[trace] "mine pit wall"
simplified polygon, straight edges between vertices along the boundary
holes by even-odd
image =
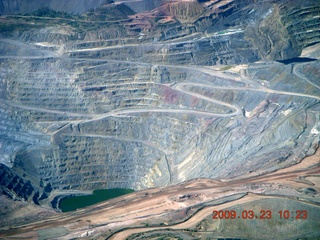
[[[319,137],[311,134],[312,130],[318,128],[319,121],[318,100],[300,97],[244,91],[222,90],[217,91],[199,87],[189,87],[188,90],[225,102],[238,105],[244,114],[233,118],[198,117],[193,115],[168,113],[143,113],[104,118],[90,122],[91,114],[103,114],[119,108],[148,107],[194,109],[204,109],[220,113],[228,111],[224,107],[203,101],[165,86],[160,87],[156,84],[199,80],[199,82],[225,86],[235,86],[222,79],[214,78],[198,71],[179,68],[171,65],[203,65],[249,63],[264,58],[276,59],[292,57],[290,48],[297,49],[293,56],[298,56],[303,48],[319,41],[319,34],[313,28],[318,6],[298,10],[298,5],[277,8],[259,24],[266,40],[272,33],[272,27],[280,25],[282,36],[274,35],[269,42],[254,41],[250,26],[242,32],[228,35],[222,33],[193,42],[151,44],[142,46],[123,46],[119,54],[119,48],[111,48],[99,51],[74,51],[80,47],[76,43],[68,45],[70,60],[51,58],[35,60],[1,60],[0,95],[6,101],[0,102],[1,140],[2,163],[1,168],[1,190],[12,198],[31,199],[36,203],[45,204],[47,197],[54,191],[85,190],[120,187],[139,189],[162,186],[197,177],[235,177],[253,171],[274,171],[276,166],[281,167],[290,165],[315,152],[318,147]],[[280,65],[263,71],[248,71],[252,78],[264,80],[267,73],[271,75],[270,86],[278,90],[292,90],[309,89],[306,93],[317,94],[310,86],[301,87],[302,80],[283,72],[284,67]],[[75,36],[53,34],[47,29],[37,35],[35,31],[18,35],[26,42],[38,42],[65,43]],[[158,41],[171,40],[182,35],[187,28],[173,26],[158,37]],[[214,34],[218,28],[206,28],[214,16],[210,16],[197,21],[190,31],[197,29],[207,29],[208,34]],[[18,52],[24,55],[38,56],[38,50],[20,48]],[[127,62],[109,62],[95,58],[105,58]],[[238,12],[230,4],[226,11],[234,11],[233,17]],[[79,48],[88,48],[101,43],[90,43]],[[214,21],[229,22],[222,16]],[[303,21],[298,21],[301,14],[306,17]],[[89,34],[81,37],[91,40]],[[9,46],[2,42],[1,49]],[[291,89],[284,89],[289,84]],[[152,63],[151,65],[138,62]]]
[[[0,0],[0,10],[1,8],[0,14],[4,15],[5,14],[24,14],[32,12],[42,8],[49,8],[53,9],[57,11],[64,11],[69,13],[76,14],[82,13],[94,8],[99,7],[105,0],[66,0],[61,1],[61,0],[57,1],[53,0],[44,1],[40,0],[33,0],[26,2],[22,0]]]
[[[27,109],[20,108],[4,104],[3,112],[7,107],[7,114],[11,120],[16,121],[22,126],[11,136],[10,119],[3,119],[6,124],[7,136],[13,138],[9,144],[18,146],[16,150],[16,157],[12,159],[14,171],[24,179],[30,179],[33,192],[27,195],[36,203],[43,202],[50,192],[44,190],[45,186],[50,186],[54,189],[67,190],[74,189],[87,190],[119,187],[139,189],[167,184],[171,181],[164,153],[151,145],[144,143],[147,133],[139,118],[124,119],[123,124],[117,120],[106,119],[99,124],[82,124],[81,128],[76,125],[68,127],[64,132],[67,136],[53,135],[50,145],[46,145],[46,149],[37,148],[37,142],[32,145],[33,150],[23,150],[30,144],[29,139],[19,139],[22,143],[18,145],[16,138],[18,134],[24,134],[24,130],[30,129],[43,136],[38,140],[40,144],[44,144],[45,135],[59,130],[63,125],[50,124],[50,121],[62,121],[73,118],[58,110],[63,109],[67,112],[85,113],[107,111],[106,108],[93,106],[88,110],[86,101],[82,104],[83,97],[87,99],[88,95],[84,96],[81,91],[75,90],[76,96],[69,93],[74,91],[69,83],[71,75],[64,72],[65,62],[61,63],[48,59],[48,61],[28,60],[24,62],[10,62],[10,68],[5,67],[7,63],[1,65],[9,71],[9,75],[3,75],[7,83],[5,89],[6,100],[27,107]],[[16,197],[24,198],[23,186],[18,187],[3,183],[3,187],[7,192],[15,191]],[[139,79],[150,80],[150,74],[155,70],[139,68]],[[150,126],[156,122],[157,118],[147,123],[155,135],[159,126]],[[102,102],[113,109],[119,107],[117,102]],[[185,75],[180,72],[172,71],[172,80]],[[114,99],[119,98],[118,93],[123,95],[123,89],[116,87]],[[79,75],[79,79],[86,81],[95,75],[85,76]],[[15,180],[10,174],[3,177],[9,182]],[[50,109],[58,113],[42,112],[41,109]],[[94,99],[99,102],[97,97],[106,94],[98,92]],[[161,82],[161,78],[153,74],[153,79]],[[172,144],[163,139],[163,143],[168,147]],[[110,68],[102,66],[106,74]],[[117,74],[113,77],[129,77]],[[116,81],[106,82],[112,86]],[[45,66],[48,71],[40,71]],[[22,69],[26,71],[26,75],[21,73]],[[82,117],[73,117],[75,121]],[[158,67],[157,74],[162,72]],[[6,167],[3,172],[10,171]],[[34,108],[31,112],[28,108]],[[88,136],[80,136],[87,133]],[[138,128],[141,132],[133,129]],[[116,138],[121,138],[118,142]],[[2,118],[6,115],[2,114]]]
[[[320,7],[317,1],[305,1],[303,7],[297,2],[291,2],[289,5],[285,2],[270,7],[270,10],[263,20],[257,26],[249,26],[246,31],[246,38],[251,40],[258,49],[262,57],[265,58],[275,60],[291,59],[300,55],[303,48],[319,43],[320,39],[320,31],[318,28],[319,21],[318,16],[320,11]]]
[[[283,166],[290,162],[291,157],[296,155],[298,159],[310,154],[317,148],[317,139],[312,142],[302,142],[304,138],[298,138],[302,134],[308,134],[317,123],[317,112],[308,109],[308,126],[301,128],[306,115],[302,109],[307,109],[314,104],[314,100],[280,95],[267,95],[263,93],[249,94],[245,91],[214,91],[199,87],[190,87],[188,90],[232,104],[236,103],[252,116],[247,120],[241,118],[209,120],[205,118],[201,119],[182,115],[150,114],[120,118],[107,118],[94,122],[73,123],[53,135],[48,149],[22,150],[16,154],[13,170],[23,179],[30,179],[30,183],[22,183],[16,186],[7,184],[2,185],[19,196],[32,198],[34,202],[45,202],[45,197],[50,194],[49,189],[68,190],[73,189],[88,190],[102,188],[122,187],[140,189],[178,182],[201,175],[205,177],[230,176],[241,173],[246,173],[248,169],[271,169],[281,161]],[[43,92],[43,99],[54,98],[65,87],[67,92],[89,80],[93,85],[100,80],[101,73],[95,75],[95,70],[102,71],[107,75],[112,67],[106,64],[85,70],[73,80],[76,84],[70,86],[67,80],[62,84],[52,75],[44,75],[36,69],[43,66],[28,63],[24,65],[19,62],[19,66],[25,66],[26,73],[33,68],[31,81],[19,74],[7,79],[7,86],[15,85],[6,94],[6,98],[25,106],[41,108],[55,107],[58,111],[57,105],[50,105],[48,101],[29,100],[35,96],[29,84],[37,87],[38,100]],[[19,134],[27,127],[46,134],[59,130],[61,126],[54,127],[45,121],[70,120],[62,113],[56,114],[18,109],[7,106],[11,120],[21,122]],[[213,79],[208,75],[199,72],[160,67],[156,75],[154,69],[139,67],[132,74],[139,74],[139,78],[149,79],[153,76],[161,82],[160,72],[164,72],[178,81],[197,79],[204,82],[210,81],[215,85],[228,86],[225,80],[217,78]],[[158,88],[144,95],[158,96],[153,104],[171,107],[182,103],[187,107],[193,102],[188,96],[180,95],[171,90]],[[69,101],[64,100],[67,94],[63,95],[64,102],[71,105],[64,107],[69,111],[87,113],[94,111],[101,113],[102,108],[79,108],[73,104],[73,98],[77,97],[80,104],[86,97],[80,87],[77,95],[68,94]],[[125,75],[114,75],[112,71],[104,85],[110,85],[116,99],[126,89],[113,87],[116,79]],[[61,73],[63,62],[58,65],[55,61],[49,60],[46,65],[59,75],[58,68]],[[278,82],[277,76],[282,76],[286,69],[280,65],[272,69],[276,73],[270,82]],[[286,110],[292,111],[291,120],[286,124],[278,116]],[[254,113],[258,104],[266,99],[270,102],[267,107]],[[263,70],[249,72],[253,77],[264,79]],[[283,139],[292,139],[292,152],[288,154],[288,150]],[[40,79],[49,77],[45,86],[36,84],[37,74]],[[4,175],[8,182],[16,182],[14,175]],[[96,88],[95,101],[105,93]],[[259,141],[255,138],[257,125],[261,128]],[[300,86],[301,82],[293,81],[291,88]],[[196,106],[201,109],[206,107],[199,100]],[[265,129],[272,127],[274,134],[268,134]],[[110,107],[116,109],[119,103],[115,102]],[[195,162],[194,168],[186,168],[186,166]],[[170,180],[169,165],[173,176]],[[200,128],[201,124],[206,124],[207,128]],[[21,192],[27,187],[28,194]],[[22,92],[28,97],[20,98]],[[226,168],[226,164],[237,167]],[[31,123],[35,120],[45,123]],[[265,159],[258,163],[255,159]],[[44,137],[38,141],[43,144]],[[83,117],[74,117],[75,121]],[[3,172],[12,171],[6,168]],[[51,90],[47,91],[49,83]],[[164,153],[162,149],[169,151]],[[292,137],[293,132],[297,133]]]
[[[106,58],[121,61],[127,61],[148,62],[171,65],[211,65],[222,64],[229,65],[253,62],[259,60],[257,49],[250,48],[249,43],[242,40],[244,33],[237,33],[230,36],[221,34],[203,40],[193,41],[187,41],[183,43],[172,43],[167,45],[159,44],[143,44],[135,46],[127,46],[104,49],[97,51],[88,50],[88,51],[73,51],[68,55],[72,58]],[[118,53],[121,48],[121,54]]]
[[[68,111],[85,114],[92,113],[101,113],[118,108],[123,101],[112,101],[112,96],[116,100],[122,95],[128,96],[128,100],[139,98],[137,102],[125,101],[135,108],[144,105],[150,107],[142,98],[154,97],[154,101],[150,102],[155,106],[174,108],[178,105],[187,109],[193,104],[194,108],[223,113],[223,107],[211,105],[202,100],[194,101],[191,96],[177,92],[167,87],[151,88],[144,93],[144,86],[151,83],[138,84],[136,93],[128,94],[129,88],[119,88],[113,85],[121,78],[132,78],[131,74],[135,74],[137,79],[157,79],[161,82],[161,72],[165,72],[179,82],[186,80],[191,81],[196,78],[215,85],[232,86],[233,83],[195,71],[171,68],[158,68],[157,74],[149,67],[135,67],[133,73],[122,72],[122,65],[118,64],[120,75],[110,70],[117,65],[96,62],[97,67],[73,71],[81,73],[71,80],[75,83],[69,84],[70,78],[60,82],[63,71],[64,62],[58,63],[52,59],[46,62],[47,68],[61,76],[43,75],[40,70],[42,66],[30,63],[19,65],[25,67],[23,71],[29,72],[32,68],[32,80],[28,81],[23,73],[7,79],[8,86],[15,85],[6,92],[6,98],[25,106],[36,107],[34,111],[19,109],[16,115],[8,110],[11,120],[21,122],[21,126],[16,135],[21,134],[27,129],[40,133],[39,142],[34,142],[31,149],[25,150],[25,146],[17,149],[12,170],[5,167],[2,171],[2,175],[6,182],[2,185],[8,195],[12,192],[19,197],[31,199],[36,203],[44,203],[52,191],[87,190],[118,187],[138,189],[161,186],[182,181],[200,176],[205,177],[235,177],[253,171],[270,171],[275,170],[274,166],[283,167],[291,164],[295,161],[313,153],[318,147],[319,138],[306,138],[318,123],[320,113],[311,109],[317,101],[300,97],[255,92],[223,90],[213,91],[208,88],[191,86],[186,89],[196,93],[231,104],[235,104],[244,110],[244,116],[236,116],[232,118],[195,117],[194,115],[161,113],[150,113],[102,118],[96,121],[87,120],[85,115],[71,118],[62,112],[56,114],[41,112],[42,108],[52,108],[57,111],[59,104]],[[113,91],[110,102],[101,101],[99,108],[89,102],[87,87],[81,85],[87,81],[94,85],[98,82],[107,88],[103,89],[95,88],[88,92],[95,93],[95,100],[103,99],[107,91]],[[272,69],[277,74],[269,81],[281,90],[281,85],[277,85],[277,76],[283,76],[285,69],[280,64]],[[263,71],[248,71],[257,78],[263,78]],[[293,81],[291,88],[301,88],[301,82]],[[65,125],[56,125],[49,122],[59,120],[66,121]],[[47,133],[51,136],[49,145],[44,145]],[[45,101],[38,101],[42,98],[54,100],[58,105]],[[37,77],[39,73],[39,83],[45,79],[46,85],[37,85]],[[63,93],[69,91],[79,93],[76,95]],[[35,94],[30,84],[37,86]],[[262,102],[267,102],[264,108],[260,107]],[[106,82],[100,82],[102,74]],[[18,110],[9,105],[7,109]],[[60,90],[63,95],[59,101]],[[12,142],[18,141],[11,137]],[[307,116],[308,122],[304,125]]]
[[[71,137],[64,137],[62,140],[65,147],[65,151],[60,152],[59,164],[56,169],[57,173],[55,178],[51,179],[53,186],[62,190],[77,189],[86,190],[106,188],[128,188],[139,189],[156,184],[169,182],[167,166],[163,154],[156,150],[135,142],[124,143],[115,139],[110,140],[97,137],[81,137],[73,136]]]
[[[34,193],[34,188],[31,182],[22,177],[21,177],[17,174],[10,168],[2,164],[0,164],[0,175],[1,193],[13,199],[15,199],[22,200],[20,199],[26,200],[31,199]]]
[[[36,0],[32,0],[27,3],[23,1],[19,0],[0,0],[0,14],[4,15],[7,14],[24,14],[32,12],[42,8],[48,8],[52,9],[56,11],[61,11],[73,14],[81,14],[91,9],[94,9],[98,7],[103,3],[107,1],[105,0],[59,0],[50,0],[46,1]],[[165,1],[161,0],[155,0],[151,1],[147,0],[140,1],[135,1],[132,3],[128,1],[124,3],[136,12],[142,12],[153,9],[157,7]],[[122,0],[115,0],[116,3]]]

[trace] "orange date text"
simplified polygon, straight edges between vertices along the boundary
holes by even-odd
[[[285,210],[281,210],[276,213],[274,213],[270,210],[266,209],[266,210],[255,211],[251,210],[244,210],[240,211],[230,210],[214,210],[212,214],[212,219],[250,219],[248,220],[256,219],[269,220],[276,216],[281,219],[307,219],[308,215],[308,214],[306,210],[297,210],[293,211]]]

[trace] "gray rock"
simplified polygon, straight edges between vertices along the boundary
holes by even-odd
[[[298,8],[298,0],[293,4],[284,1],[273,5],[269,2],[231,1],[217,9],[215,4],[207,6],[203,3],[163,5],[159,14],[150,18],[148,14],[131,16],[127,8],[111,3],[81,16],[62,16],[55,18],[49,17],[19,16],[1,19],[3,30],[0,45],[1,56],[0,67],[0,157],[3,180],[1,189],[13,198],[30,199],[37,203],[45,204],[50,193],[45,190],[46,186],[65,193],[71,190],[89,190],[101,188],[127,188],[142,189],[168,185],[199,177],[218,179],[239,177],[249,173],[257,174],[274,171],[296,163],[317,150],[319,143],[319,114],[318,61],[304,65],[286,65],[270,61],[298,56],[304,48],[319,41],[319,34],[314,29],[318,6],[314,6],[316,1],[307,1],[302,21],[297,20],[302,13]],[[233,66],[217,66],[221,64],[233,65],[250,64],[239,71],[226,71]],[[307,73],[311,67],[317,76],[312,77]],[[115,21],[117,16],[126,17],[120,21]],[[80,4],[77,12],[86,7]],[[9,28],[6,22],[9,18],[11,22]],[[174,14],[181,18],[169,18]],[[297,35],[296,31],[305,33]]]

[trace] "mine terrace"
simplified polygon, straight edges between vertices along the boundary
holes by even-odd
[[[320,152],[319,148],[320,116],[320,6],[317,0],[298,1],[272,0],[196,0],[83,1],[48,1],[32,0],[27,6],[23,1],[0,0],[0,213],[0,238],[61,239],[222,239],[316,239],[320,237]],[[67,196],[90,194],[94,189],[134,188],[133,193],[70,212],[62,213],[58,204]],[[213,211],[221,212],[218,218],[213,218]],[[227,216],[226,211],[234,213],[233,219]]]

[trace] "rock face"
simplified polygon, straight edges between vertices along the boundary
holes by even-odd
[[[91,9],[95,9],[99,7],[103,3],[112,1],[106,0],[49,0],[45,1],[37,0],[31,0],[27,2],[20,0],[0,0],[0,15],[17,14],[24,14],[33,12],[38,10],[42,8],[48,8],[57,11],[69,13],[74,14],[82,14]],[[134,12],[142,12],[151,10],[159,6],[166,1],[160,0],[155,0],[151,1],[147,0],[127,1],[116,0],[112,2],[119,3],[123,3],[131,8]]]
[[[38,0],[25,1],[21,0],[0,0],[0,14],[3,15],[12,14],[16,14],[20,13],[23,14],[32,12],[42,8],[49,8],[54,10],[59,11],[67,12],[75,14],[83,13],[93,8],[99,7],[105,0],[66,0],[59,1],[53,0],[44,1]]]
[[[307,1],[302,8],[298,2],[293,1],[291,4],[280,4],[275,6],[266,13],[262,21],[253,28],[256,30],[249,29],[253,36],[249,36],[258,48],[261,54],[265,57],[271,59],[287,59],[295,57],[300,54],[302,49],[318,42],[319,32],[313,27],[319,23],[319,18],[315,15],[319,13],[319,7],[317,3],[313,1]],[[315,14],[313,18],[308,18],[314,14]]]
[[[166,3],[148,12],[136,14],[129,7],[122,4],[105,3],[99,8],[79,16],[74,16],[47,10],[24,16],[6,17],[1,18],[2,37],[0,41],[1,58],[0,63],[0,158],[1,190],[12,198],[31,199],[36,203],[43,204],[49,202],[58,194],[69,193],[73,190],[87,190],[120,187],[140,189],[167,185],[198,177],[206,177],[215,179],[239,177],[246,174],[259,174],[276,170],[296,163],[306,156],[314,153],[319,143],[319,80],[318,61],[305,64],[286,65],[266,60],[279,60],[299,56],[303,48],[319,43],[319,6],[316,1],[307,1],[301,9],[297,1],[258,2],[257,1],[223,1],[187,2],[180,1]],[[236,67],[218,65],[250,64]],[[309,76],[310,68],[315,75]]]

